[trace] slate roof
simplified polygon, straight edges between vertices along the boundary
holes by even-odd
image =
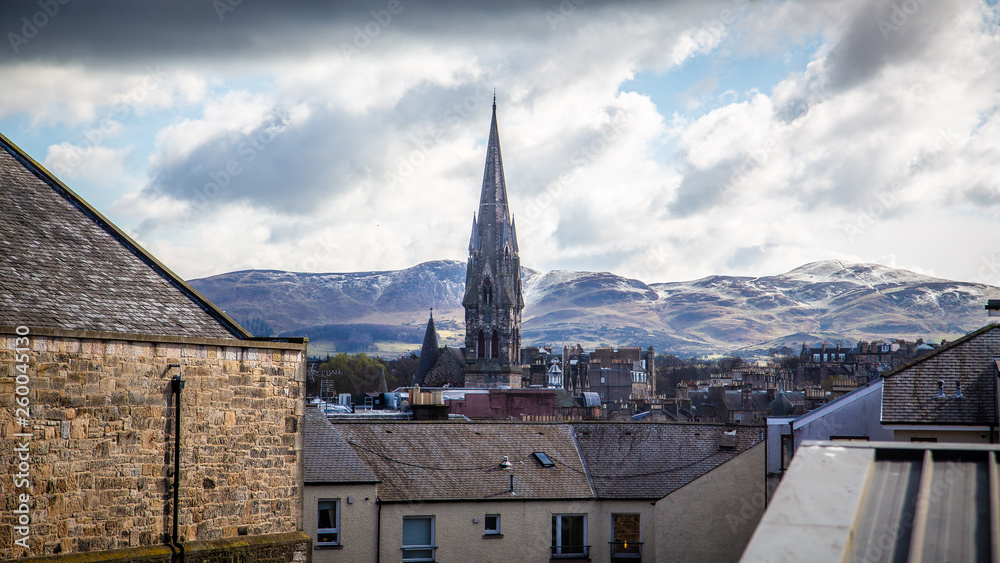
[[[599,497],[605,499],[660,499],[763,441],[763,427],[756,426],[729,427],[719,424],[647,423],[624,423],[601,422],[597,423],[574,423],[578,441],[589,468],[591,477]],[[726,430],[736,430],[735,437],[724,437]]]
[[[593,498],[593,493],[569,425],[509,423],[391,422],[372,423],[338,422],[335,427],[380,480],[378,499],[387,502],[458,500],[525,500]],[[547,469],[531,454],[537,451],[544,452],[556,464]],[[500,466],[504,456],[508,456],[511,468],[506,470]],[[510,491],[510,475],[514,476],[514,496]]]
[[[379,480],[347,443],[341,434],[317,408],[311,407],[306,410],[304,421],[304,464],[303,479],[305,483],[375,483]]]
[[[26,325],[41,328],[225,339],[248,338],[249,334],[160,263],[125,234],[6,138],[0,134],[0,326]]]
[[[990,324],[894,370],[885,375],[882,408],[882,424],[980,425],[990,425],[996,422],[995,382],[996,370],[994,359],[1000,357],[1000,325]],[[955,381],[961,382],[962,398],[955,398]],[[938,398],[938,380],[943,380],[945,397]]]

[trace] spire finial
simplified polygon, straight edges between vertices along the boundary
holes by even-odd
[[[496,91],[494,87],[493,100],[493,109],[495,113],[496,107]]]

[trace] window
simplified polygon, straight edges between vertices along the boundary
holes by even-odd
[[[324,499],[318,501],[318,520],[316,542],[316,546],[335,546],[340,545],[339,526],[339,522],[340,510],[339,509],[340,501],[335,499]]]
[[[556,465],[547,454],[543,452],[533,452],[533,456],[540,462],[543,467],[553,467]]]
[[[787,469],[788,467],[794,451],[793,442],[793,437],[790,435],[783,435],[781,438],[781,469]]]
[[[611,544],[611,553],[612,559],[633,559],[637,560],[641,558],[640,525],[639,527],[640,518],[639,514],[612,514],[612,526],[613,540]]]
[[[402,562],[414,562],[433,561],[435,548],[433,544],[434,530],[434,516],[423,516],[419,517],[404,517],[402,531]]]
[[[586,543],[586,515],[580,514],[557,514],[552,516],[552,544],[551,551],[553,557],[589,557],[589,547]]]
[[[485,524],[484,529],[484,535],[500,535],[500,515],[496,514],[486,514],[484,520]]]
[[[497,358],[500,356],[499,347],[499,338],[498,333],[494,330],[492,334],[491,354],[490,358]]]
[[[482,330],[478,331],[477,348],[477,358],[486,358],[486,343],[485,336]]]

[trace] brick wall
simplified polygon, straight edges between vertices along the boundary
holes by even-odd
[[[167,366],[177,363],[186,382],[181,401],[181,473],[179,533],[183,541],[213,540],[300,531],[302,523],[301,457],[301,426],[306,344],[161,337],[47,330],[31,330],[27,365],[30,430],[23,429],[16,418],[16,377],[21,360],[14,344],[23,347],[12,327],[0,328],[0,504],[0,559],[160,545],[172,526],[171,497],[174,414],[170,380],[178,371]],[[18,545],[19,494],[30,495],[29,551]],[[30,487],[21,487],[15,477],[25,441],[29,442]],[[27,439],[13,435],[22,432],[30,434]]]

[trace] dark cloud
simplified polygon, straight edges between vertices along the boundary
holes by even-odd
[[[497,2],[470,2],[462,0],[426,2],[407,0],[392,1],[395,14],[389,12],[390,0],[316,2],[309,0],[284,0],[280,2],[257,2],[250,0],[183,1],[143,0],[121,0],[98,2],[73,1],[64,5],[54,0],[48,14],[33,0],[0,1],[0,30],[24,37],[26,42],[0,48],[0,60],[45,59],[59,61],[114,61],[119,62],[180,57],[195,60],[281,56],[324,45],[338,47],[341,42],[351,43],[357,29],[370,29],[372,39],[401,32],[432,38],[440,36],[501,39],[505,34],[508,41],[550,33],[555,29],[546,13],[559,13],[560,1],[539,4],[528,0]],[[564,21],[566,29],[589,20],[578,15],[602,9],[612,3],[599,0],[590,0],[568,11]]]
[[[725,197],[746,186],[746,174],[751,172],[756,166],[755,161],[729,158],[707,169],[687,169],[676,192],[676,196],[669,206],[670,214],[677,217],[687,217],[721,204]]]
[[[861,2],[862,7],[851,20],[840,39],[827,56],[828,81],[826,85],[833,93],[846,90],[869,80],[887,66],[925,58],[930,50],[952,25],[954,19],[962,4],[961,0],[895,0],[891,2]]]
[[[365,174],[360,158],[373,150],[374,136],[363,134],[368,124],[342,115],[330,114],[316,116],[302,123],[290,124],[288,112],[277,107],[259,127],[248,133],[228,131],[207,140],[181,159],[164,164],[150,171],[151,182],[145,191],[151,195],[167,195],[178,200],[191,202],[198,211],[229,202],[244,202],[285,212],[304,212],[320,200],[355,185]]]

